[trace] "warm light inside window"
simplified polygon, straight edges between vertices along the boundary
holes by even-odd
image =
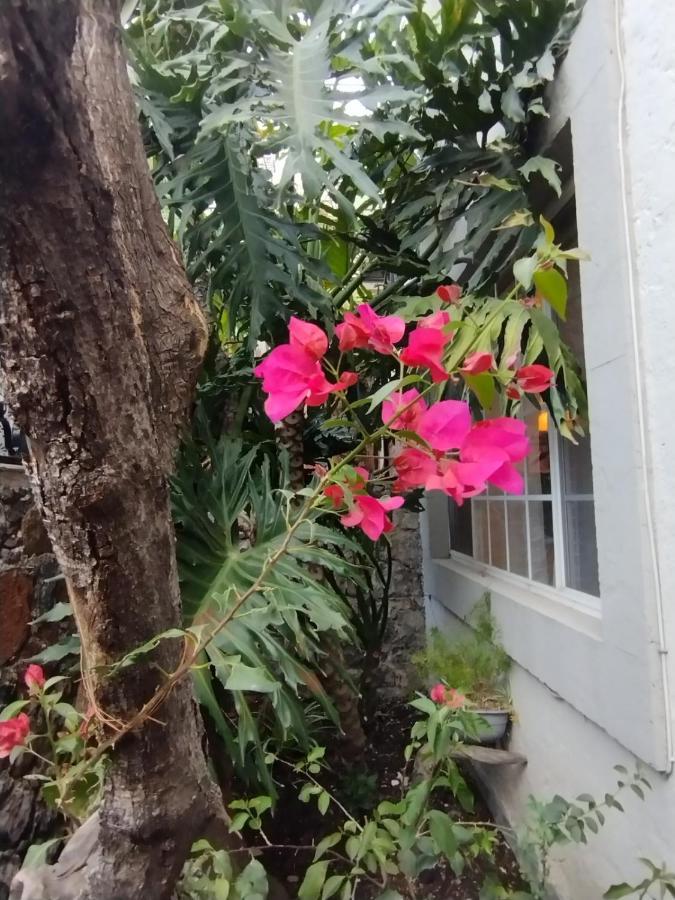
[[[549,415],[547,410],[542,410],[538,413],[537,424],[537,428],[539,432],[548,432],[549,422]]]

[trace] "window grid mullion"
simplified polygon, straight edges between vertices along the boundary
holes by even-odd
[[[565,574],[566,570],[565,537],[563,513],[562,481],[560,443],[556,430],[549,425],[548,436],[550,449],[551,489],[552,511],[552,522],[554,553],[554,577],[556,588],[561,589],[565,587],[566,579]]]

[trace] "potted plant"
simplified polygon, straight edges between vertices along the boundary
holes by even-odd
[[[508,679],[511,660],[500,643],[498,628],[491,612],[489,594],[484,594],[470,615],[471,633],[465,637],[451,640],[435,628],[431,632],[426,650],[415,655],[414,660],[425,679],[437,682],[432,691],[432,699],[456,706],[461,702],[483,719],[479,731],[480,743],[494,743],[504,736],[512,710]]]

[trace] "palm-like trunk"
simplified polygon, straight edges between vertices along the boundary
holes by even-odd
[[[105,668],[148,639],[182,623],[167,480],[205,346],[205,326],[160,213],[142,147],[113,0],[5,0],[0,6],[0,86],[2,178],[0,182],[0,277],[2,286],[0,360],[3,394],[31,442],[33,487],[68,588],[82,640],[85,682],[92,700],[111,722],[126,722],[154,694],[165,673],[176,668],[182,651],[178,641],[164,642],[154,655],[108,679]],[[184,679],[169,696],[158,717],[121,740],[113,749],[94,849],[87,844],[87,866],[78,870],[77,898],[169,899],[191,841],[223,822],[223,804],[208,775],[190,682]]]

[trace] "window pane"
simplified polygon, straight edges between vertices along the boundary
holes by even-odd
[[[491,565],[503,569],[507,569],[506,550],[505,511],[504,501],[495,500],[488,503],[488,510],[490,529]]]
[[[564,509],[566,540],[565,548],[566,558],[566,582],[569,587],[599,597],[599,587],[597,553],[594,511],[594,504],[592,500],[582,500],[580,501],[566,501]]]
[[[509,555],[509,570],[514,573],[528,578],[528,558],[526,516],[526,503],[521,501],[507,501],[507,524]]]
[[[483,501],[472,501],[472,508],[473,532],[473,542],[474,558],[479,561],[489,563],[489,547],[488,528],[487,503]]]
[[[532,448],[527,458],[527,466],[526,489],[528,494],[542,494],[549,495],[551,491],[550,464],[550,448],[548,432],[549,418],[547,411],[538,409],[528,402],[523,401],[523,415],[527,428],[527,434]]]
[[[593,495],[593,478],[592,474],[590,436],[578,439],[579,443],[575,446],[570,440],[560,439],[563,485],[563,491],[565,495],[572,494],[584,494]]]
[[[451,550],[465,554],[469,556],[473,556],[472,521],[472,504],[466,501],[460,508],[454,501],[449,499],[449,510],[451,546]]]
[[[552,520],[552,506],[551,501],[529,501],[530,533],[530,549],[533,580],[550,585],[554,585],[554,550]]]

